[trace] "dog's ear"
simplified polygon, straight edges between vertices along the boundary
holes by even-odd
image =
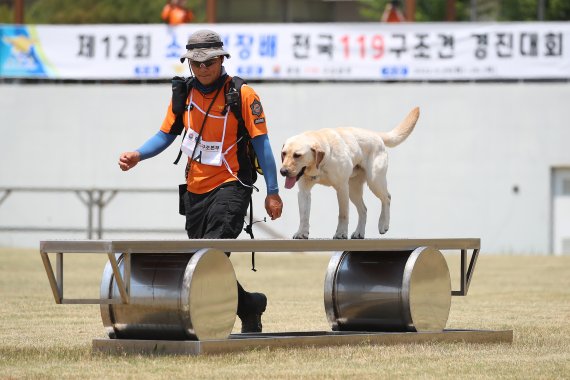
[[[324,157],[325,153],[323,150],[318,147],[313,146],[311,149],[313,151],[315,158],[316,166],[318,170],[320,164],[322,161]]]

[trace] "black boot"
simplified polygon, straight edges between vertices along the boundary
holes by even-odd
[[[267,304],[267,300],[266,296],[262,293],[249,293],[249,301],[247,306],[243,312],[239,312],[238,315],[242,322],[242,326],[241,333],[262,333],[262,327],[261,316],[265,310]]]
[[[242,326],[241,333],[262,333],[262,327],[261,316],[266,309],[267,301],[267,297],[262,293],[250,293],[246,292],[240,287],[242,292],[238,298],[238,316],[242,322]]]

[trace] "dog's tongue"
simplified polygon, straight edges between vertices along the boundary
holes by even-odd
[[[297,180],[296,177],[286,177],[285,182],[285,188],[287,189],[291,189],[295,184]]]

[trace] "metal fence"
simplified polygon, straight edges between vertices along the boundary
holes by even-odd
[[[105,207],[113,200],[118,193],[174,193],[177,191],[169,188],[138,189],[128,188],[67,188],[27,187],[0,187],[0,208],[10,195],[17,193],[74,193],[86,208],[86,214],[87,222],[85,227],[69,227],[35,226],[30,225],[24,226],[9,226],[11,225],[0,226],[0,231],[27,232],[55,232],[59,231],[74,232],[85,232],[88,239],[96,238],[102,239],[104,232],[147,232],[174,233],[180,232],[180,229],[156,228],[142,229],[144,228],[105,228],[103,222],[103,215]]]
[[[86,207],[86,223],[85,227],[67,227],[27,225],[19,226],[4,225],[0,226],[0,232],[74,232],[78,233],[85,232],[87,239],[102,239],[105,233],[166,233],[173,234],[182,232],[181,228],[161,228],[157,227],[141,228],[109,228],[104,226],[104,220],[103,216],[105,207],[120,193],[153,194],[177,194],[176,189],[168,188],[80,188],[58,187],[0,187],[0,207],[13,193],[74,193],[81,202]],[[260,223],[255,226],[259,228],[266,234],[274,238],[284,238],[284,235],[274,230],[263,223]]]

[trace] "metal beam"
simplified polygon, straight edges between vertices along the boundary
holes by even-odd
[[[480,238],[453,238],[449,239],[354,239],[347,240],[333,239],[309,239],[305,240],[285,239],[257,239],[253,240],[241,239],[203,239],[181,240],[56,240],[40,241],[40,252],[107,253],[114,253],[118,252],[129,253],[181,253],[192,252],[204,248],[212,248],[230,252],[291,252],[378,251],[399,251],[412,250],[419,247],[427,246],[442,250],[480,249]]]
[[[154,241],[150,240],[72,240],[40,241],[40,251],[56,303],[93,303],[88,301],[64,300],[63,293],[63,253],[84,253],[107,254],[111,263],[122,303],[129,304],[130,282],[130,259],[132,254],[151,254],[192,253],[204,248],[218,249],[227,252],[278,252],[359,251],[382,252],[396,251],[409,252],[421,247],[430,247],[440,250],[461,250],[460,281],[460,290],[452,290],[452,296],[466,296],[473,274],[480,247],[480,239],[474,238],[455,238],[453,239],[378,239],[344,240],[319,239],[303,240],[282,239],[250,240],[217,239],[169,240]],[[55,279],[47,256],[51,252],[57,252],[57,275]],[[121,252],[124,256],[125,271],[122,277],[115,255]],[[470,262],[467,269],[467,250],[473,250]]]

